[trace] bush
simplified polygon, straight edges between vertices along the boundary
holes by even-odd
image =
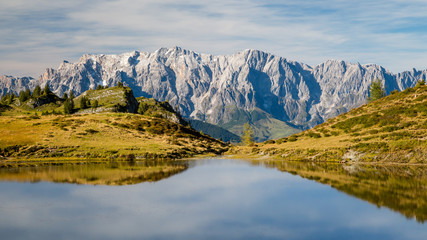
[[[400,92],[398,90],[394,90],[389,93],[392,95],[394,95]]]
[[[294,142],[298,140],[296,135],[291,135],[293,136],[289,136],[287,139],[287,141],[292,142]]]
[[[311,131],[307,133],[307,136],[313,138],[321,138],[321,135],[319,133],[311,132]]]
[[[376,79],[378,80],[373,81],[369,89],[369,95],[368,100],[370,101],[374,101],[384,97],[385,96],[386,96],[385,90],[380,79]]]

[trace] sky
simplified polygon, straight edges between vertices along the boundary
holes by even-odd
[[[308,0],[302,1],[218,0],[214,1],[196,0],[67,0],[0,0],[0,75],[31,76],[36,78],[44,72],[46,68],[58,68],[63,59],[75,63],[84,53],[97,54],[117,54],[134,51],[153,52],[159,48],[177,46],[200,53],[219,55],[229,55],[247,49],[257,49],[289,59],[315,66],[329,59],[333,59],[364,64],[373,63],[378,64],[395,73],[415,68],[419,70],[427,69],[427,0]]]

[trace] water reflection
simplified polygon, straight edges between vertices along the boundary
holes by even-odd
[[[0,181],[0,239],[92,239],[96,240],[117,239],[338,239],[401,239],[410,240],[427,239],[427,227],[410,219],[405,219],[402,215],[384,208],[379,209],[371,204],[338,191],[328,186],[270,168],[255,166],[246,161],[213,159],[208,161],[197,161],[189,163],[192,167],[182,173],[154,183],[145,183],[115,187],[99,185],[58,184],[48,182],[26,183]]]
[[[256,165],[262,165],[273,168],[322,183],[327,184],[338,190],[346,193],[374,204],[380,207],[384,206],[400,213],[404,215],[408,218],[414,218],[419,222],[424,223],[427,219],[427,167],[421,166],[385,165],[387,166],[354,164],[353,165],[326,163],[305,162],[265,161],[253,161],[252,163]]]
[[[188,163],[185,161],[158,160],[154,161],[147,160],[145,161],[121,161],[99,162],[89,162],[72,165],[67,164],[58,166],[52,165],[37,167],[32,166],[28,167],[24,167],[5,169],[0,169],[0,181],[38,182],[43,181],[62,183],[87,184],[94,185],[127,185],[150,181],[151,182],[160,180],[181,172],[188,168]]]

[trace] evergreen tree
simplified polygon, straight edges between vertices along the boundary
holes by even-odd
[[[81,96],[80,103],[80,108],[82,109],[86,109],[88,107],[87,104],[87,99],[84,95],[82,98]]]
[[[69,97],[72,101],[74,99],[74,95],[73,90],[70,90]]]
[[[3,103],[8,105],[9,103],[10,105],[10,95],[8,92],[2,99],[2,101]],[[3,99],[4,97],[4,101]]]
[[[416,86],[415,87],[417,88],[421,86],[424,86],[425,84],[425,80],[418,80]]]
[[[12,104],[16,97],[16,95],[12,92],[10,95],[9,99],[8,104]]]
[[[20,91],[19,95],[19,99],[21,103],[27,101],[30,97],[30,93],[29,89],[28,89],[24,91]]]
[[[30,99],[31,97],[31,91],[28,89],[26,89],[25,92],[26,100]]]
[[[254,133],[253,130],[249,124],[250,123],[245,123],[244,126],[244,130],[242,138],[242,142],[246,145],[250,146],[253,145],[254,137],[253,138]]]
[[[62,98],[65,100],[69,99],[68,98],[68,95],[65,91]]]
[[[74,103],[71,99],[67,99],[64,103],[64,114],[72,114],[74,110]]]
[[[98,106],[98,100],[94,100],[93,104],[92,105],[91,104],[92,108],[97,108]]]
[[[34,90],[33,93],[32,97],[36,98],[40,96],[41,94],[41,87],[38,85],[37,85]]]
[[[373,81],[370,87],[369,88],[369,95],[368,100],[370,101],[374,101],[386,96],[386,93],[384,87],[383,87],[380,79],[376,79],[378,80]]]
[[[117,87],[123,87],[123,83],[122,82],[118,82],[117,85]]]
[[[103,88],[103,86],[102,85],[98,85],[96,88],[96,90],[102,90]]]
[[[5,104],[7,100],[8,96],[7,98],[7,95],[3,95],[0,102],[3,104]]]
[[[21,103],[25,101],[25,95],[24,97],[25,94],[23,90],[22,89],[19,93],[19,98],[18,96],[20,103],[21,101]]]
[[[43,91],[43,95],[47,95],[51,93],[50,87],[49,86],[47,82],[46,84]]]

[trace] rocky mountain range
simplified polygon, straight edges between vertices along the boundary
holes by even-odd
[[[44,85],[48,83],[54,93],[60,95],[73,89],[75,96],[99,85],[115,85],[120,81],[133,90],[135,96],[152,97],[160,101],[167,101],[185,117],[200,120],[219,125],[225,125],[234,119],[237,111],[247,113],[249,121],[254,110],[301,129],[312,127],[328,119],[365,103],[367,98],[371,82],[376,79],[381,79],[388,94],[393,90],[402,90],[415,85],[418,80],[427,78],[427,70],[421,71],[413,70],[395,74],[378,65],[353,63],[331,60],[314,67],[257,50],[247,50],[226,56],[218,56],[197,53],[177,47],[162,48],[152,53],[136,51],[119,55],[96,55],[84,54],[75,64],[65,61],[56,69],[49,69],[37,79],[29,78],[17,78],[4,76],[0,78],[0,95],[12,90],[16,93],[26,88],[33,89],[36,84]]]

